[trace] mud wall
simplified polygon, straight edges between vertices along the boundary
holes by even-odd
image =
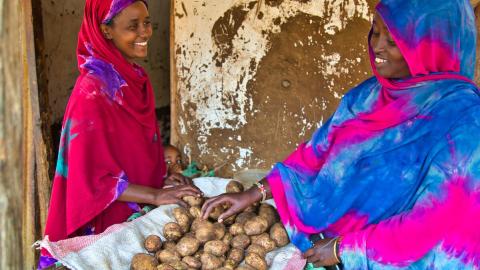
[[[175,65],[173,94],[175,98],[174,109],[176,118],[172,123],[172,142],[193,159],[211,166],[228,161],[221,174],[228,175],[245,168],[270,168],[275,162],[283,159],[301,142],[309,138],[314,130],[321,125],[334,110],[345,91],[370,76],[370,69],[367,52],[367,38],[375,0],[270,0],[250,1],[243,0],[211,1],[174,0]]]
[[[41,10],[43,34],[43,49],[38,57],[43,57],[44,65],[47,90],[52,123],[58,123],[62,119],[67,102],[78,74],[76,54],[77,37],[83,14],[85,0],[50,0],[41,2]],[[150,76],[155,92],[157,108],[169,105],[170,101],[169,68],[169,23],[170,5],[169,1],[156,1],[149,1],[149,8],[151,15],[154,29],[154,33],[150,43],[148,58],[139,63],[146,68]]]

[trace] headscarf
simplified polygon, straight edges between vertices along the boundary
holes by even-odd
[[[447,262],[451,269],[466,269],[480,266],[480,234],[477,229],[480,224],[480,144],[476,135],[480,130],[480,100],[478,90],[473,81],[476,41],[475,16],[468,0],[383,0],[378,3],[376,10],[383,20],[409,66],[411,76],[403,79],[390,79],[381,77],[376,70],[374,63],[375,56],[370,45],[369,50],[374,76],[352,89],[343,97],[337,110],[325,124],[317,130],[309,141],[301,145],[283,162],[277,163],[267,177],[279,213],[293,243],[304,252],[311,247],[309,235],[322,232],[329,236],[341,236],[341,257],[346,269],[400,269],[413,265],[421,269],[441,267]]]
[[[116,200],[131,183],[161,189],[166,172],[160,136],[156,121],[153,92],[148,76],[140,66],[130,63],[115,46],[113,42],[104,38],[100,27],[101,23],[109,23],[122,11],[137,0],[87,0],[83,20],[78,39],[77,57],[80,73],[68,103],[64,117],[58,158],[45,234],[52,242],[79,235],[100,233],[113,224],[124,222],[139,206]]]

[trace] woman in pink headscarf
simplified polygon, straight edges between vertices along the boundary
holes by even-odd
[[[134,63],[135,59],[146,57],[148,42],[152,34],[152,28],[146,2],[137,0],[87,0],[82,24],[78,39],[77,57],[80,73],[67,106],[63,122],[59,152],[45,234],[51,242],[77,236],[101,233],[111,225],[125,221],[144,204],[160,205],[173,203],[184,204],[181,198],[187,195],[200,196],[201,192],[192,184],[191,180],[178,174],[167,175],[160,135],[156,122],[153,92],[148,76],[142,68]],[[44,249],[39,264],[40,270],[57,262]]]

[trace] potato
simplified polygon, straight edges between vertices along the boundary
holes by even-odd
[[[226,232],[226,230],[225,225],[224,225],[221,223],[214,223],[213,226],[214,226],[214,230],[215,236],[217,240],[221,240],[224,236]]]
[[[201,207],[204,201],[204,199],[203,197],[189,196],[184,196],[186,197],[181,198],[191,206],[193,207],[197,206]]]
[[[256,216],[255,213],[251,212],[243,212],[239,214],[238,214],[235,221],[237,223],[243,224],[248,220]]]
[[[229,182],[226,187],[226,192],[229,193],[237,193],[242,192],[244,191],[244,187],[240,182],[233,180]]]
[[[247,265],[242,265],[238,267],[234,270],[255,270],[255,269]]]
[[[168,241],[164,243],[163,244],[163,249],[166,250],[171,250],[176,251],[176,243],[172,241]]]
[[[233,237],[230,233],[226,233],[224,237],[223,236],[222,241],[228,246],[232,245],[231,244],[231,240],[232,242]]]
[[[151,253],[154,253],[161,249],[162,245],[162,242],[160,237],[156,235],[151,235],[147,237],[144,242],[144,246],[147,251]]]
[[[258,211],[258,216],[260,216],[266,219],[268,223],[268,227],[272,226],[275,223],[279,221],[278,214],[274,207],[268,204],[264,203],[265,204],[261,204]]]
[[[222,223],[226,225],[231,225],[235,223],[236,215],[231,215],[231,216],[225,219],[225,221],[224,219]]]
[[[237,267],[239,263],[236,262],[231,259],[226,259],[224,263],[224,264],[223,268],[231,270],[235,269],[236,265]]]
[[[200,260],[201,256],[204,252],[203,249],[199,249],[193,256],[195,258],[199,260]]]
[[[200,218],[201,216],[201,207],[197,206],[193,206],[189,208],[189,212],[190,216],[194,218],[195,219]]]
[[[213,240],[216,238],[215,229],[214,225],[206,220],[201,220],[203,221],[200,221],[196,229],[195,234],[196,238],[202,243]]]
[[[288,244],[289,242],[289,238],[287,233],[282,223],[275,223],[270,229],[270,238],[275,241],[277,247],[282,247]]]
[[[250,239],[247,235],[243,234],[242,235],[238,235],[233,238],[231,242],[231,246],[234,248],[238,248],[243,249],[247,248],[250,243]]]
[[[267,220],[261,216],[258,216],[246,221],[243,226],[246,235],[250,236],[253,235],[258,235],[263,233],[269,228]]]
[[[203,253],[200,258],[202,265],[202,270],[213,270],[219,268],[223,265],[223,259],[220,257],[214,256],[213,254],[207,253]]]
[[[180,207],[178,208],[173,209],[172,213],[175,219],[182,229],[182,232],[185,233],[189,231],[192,220],[192,216],[191,218],[189,211],[186,208]]]
[[[247,249],[246,253],[256,253],[261,256],[260,257],[264,258],[265,257],[267,252],[266,251],[262,246],[255,244],[251,244]]]
[[[188,268],[189,268],[187,264],[181,261],[177,261],[169,264],[176,270],[188,270]]]
[[[224,205],[218,205],[210,212],[209,217],[211,219],[215,221],[217,221],[220,215],[224,212],[225,212],[226,208]]]
[[[259,254],[253,253],[248,253],[245,258],[245,263],[257,270],[267,270],[268,268],[268,266],[263,256],[262,258]]]
[[[168,249],[169,250],[164,250],[158,251],[155,255],[156,259],[161,263],[165,263],[169,264],[181,260],[181,256],[176,250],[172,250]]]
[[[263,234],[255,236],[252,236],[251,242],[253,243],[251,244],[256,244],[261,246],[265,249],[267,253],[275,249],[276,248],[276,244],[275,243],[270,237],[268,233],[263,233]]]
[[[156,270],[158,263],[154,256],[149,255],[149,254],[140,253],[135,255],[132,259],[131,266],[130,270]]]
[[[228,246],[220,240],[213,240],[205,243],[204,247],[204,251],[208,253],[210,253],[216,256],[223,256],[229,250],[229,246]]]
[[[244,250],[242,249],[236,248],[232,248],[229,253],[227,257],[227,259],[231,260],[237,263],[237,266],[244,258]]]
[[[239,223],[235,223],[229,227],[229,232],[232,236],[236,236],[241,234],[245,234],[245,233],[244,229],[243,224]]]
[[[164,235],[165,238],[170,241],[175,241],[175,242],[181,238],[183,234],[181,226],[178,223],[172,222],[165,224],[163,231]]]
[[[192,256],[187,256],[182,259],[182,262],[186,263],[188,266],[188,267],[192,268],[197,269],[201,268],[201,264],[200,260]]]
[[[156,269],[157,270],[175,270],[175,268],[168,264],[163,263],[159,265],[158,265]]]
[[[188,256],[195,254],[198,250],[200,246],[200,242],[194,237],[190,236],[185,236],[177,243],[176,248],[177,252],[183,257]]]
[[[200,224],[205,221],[199,218],[195,218],[197,219],[194,219],[191,225],[190,231],[191,230],[193,232],[195,232]]]

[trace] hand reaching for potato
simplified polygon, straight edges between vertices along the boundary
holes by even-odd
[[[189,185],[178,185],[173,187],[169,187],[158,190],[155,195],[154,201],[153,205],[177,204],[184,207],[188,207],[188,204],[181,198],[188,196],[201,197],[203,194],[196,186],[188,184]]]
[[[212,212],[217,208],[222,205],[229,205],[229,208],[218,217],[218,222],[222,222],[232,216],[239,213],[245,209],[258,202],[262,201],[262,194],[258,188],[254,186],[247,190],[243,192],[243,186],[236,185],[237,181],[231,181],[227,186],[226,191],[227,193],[211,198],[204,203],[202,210],[201,218],[205,219],[209,217]],[[267,198],[271,197],[270,190],[267,182],[263,180],[262,181],[267,191]]]

